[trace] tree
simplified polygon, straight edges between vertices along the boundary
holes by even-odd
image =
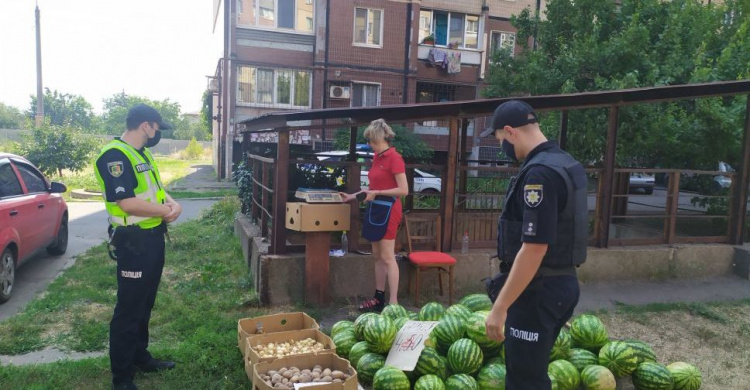
[[[43,97],[44,112],[45,118],[49,118],[50,125],[59,126],[72,126],[90,132],[96,132],[97,120],[90,103],[85,100],[82,96],[59,92],[55,90],[51,92],[49,88],[45,88],[45,93]],[[37,103],[37,96],[31,96],[31,102],[29,110],[26,112],[26,116],[32,119],[36,117]]]
[[[25,135],[19,146],[19,152],[46,174],[50,175],[56,173],[61,176],[64,169],[75,171],[79,171],[85,168],[102,141],[95,137],[85,134],[81,130],[69,125],[52,125],[49,119],[45,119],[44,125],[32,129],[30,133]]]
[[[424,141],[404,126],[399,125],[395,125],[391,127],[395,134],[393,145],[407,161],[422,162],[427,162],[432,158],[433,151]],[[350,130],[346,129],[338,129],[335,135],[334,145],[337,150],[349,150]],[[363,144],[366,143],[363,133],[367,127],[359,127],[357,133],[357,143]]]
[[[202,98],[201,115],[201,122],[203,123],[203,127],[208,134],[206,139],[208,140],[212,139],[213,135],[213,93],[208,89],[204,91]]]
[[[121,135],[126,129],[126,120],[129,109],[140,103],[147,104],[155,108],[161,115],[164,121],[171,124],[175,127],[173,130],[166,130],[162,132],[162,137],[167,138],[173,138],[173,133],[180,127],[185,125],[180,119],[180,107],[179,103],[171,102],[167,99],[160,101],[153,101],[143,97],[127,95],[125,92],[115,94],[111,97],[104,100],[104,112],[102,116],[103,127],[106,134],[115,135]]]
[[[646,0],[622,2],[622,7],[611,1],[591,0],[552,0],[547,3],[546,20],[538,20],[527,10],[511,19],[519,31],[519,42],[524,43],[533,32],[537,32],[538,49],[525,51],[515,58],[503,53],[495,53],[487,79],[488,87],[482,92],[489,97],[540,95],[742,79],[750,77],[750,12],[741,1],[731,0],[722,5],[705,5],[697,0]],[[745,97],[723,99],[717,98],[623,107],[620,111],[617,158],[620,165],[678,168],[715,169],[716,162],[722,160],[736,166],[739,159]],[[580,160],[595,164],[602,162],[606,137],[607,109],[573,110],[569,115],[568,149]],[[543,129],[555,128],[560,114],[554,113],[541,116]]]
[[[0,129],[22,129],[25,125],[25,120],[24,116],[20,111],[20,110],[14,107],[0,103]]]

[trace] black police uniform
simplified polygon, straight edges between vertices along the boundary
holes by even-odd
[[[132,229],[125,235],[117,246],[116,254],[117,260],[117,279],[118,283],[117,300],[110,326],[110,358],[114,384],[133,380],[136,366],[147,365],[153,358],[147,349],[149,341],[149,323],[165,261],[165,249],[164,234],[167,225],[163,224],[153,229]],[[134,190],[137,186],[137,180],[132,166],[128,159],[120,150],[110,149],[100,156],[96,163],[104,183],[106,201],[110,202],[135,197]],[[106,164],[120,162],[123,168],[123,172],[116,177],[109,173]],[[143,150],[137,151],[148,162]]]
[[[579,288],[575,267],[585,261],[588,226],[586,195],[586,177],[584,168],[569,155],[560,149],[554,141],[548,141],[539,145],[529,153],[519,173],[511,183],[499,223],[498,254],[501,261],[502,278],[506,278],[514,260],[523,243],[535,243],[548,244],[548,249],[537,274],[515,302],[509,307],[505,324],[506,388],[510,390],[527,389],[531,390],[550,389],[551,384],[547,374],[550,353],[559,331],[572,314],[579,298]]]

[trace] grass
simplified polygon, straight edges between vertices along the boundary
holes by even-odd
[[[156,160],[162,180],[167,187],[179,182],[190,172],[190,167],[194,165],[206,165],[211,163],[210,160],[203,159],[193,160],[183,159],[176,155],[171,156],[155,156]],[[89,165],[83,170],[79,172],[66,172],[61,176],[55,175],[50,177],[50,180],[64,183],[69,190],[64,195],[65,201],[72,201],[70,191],[77,189],[83,189],[92,192],[99,192],[100,188],[94,173],[93,165]],[[170,195],[177,199],[211,197],[221,197],[231,195],[236,195],[237,191],[233,189],[231,190],[199,191],[170,191]]]
[[[227,199],[219,202],[199,219],[178,225],[171,233],[172,242],[168,243],[166,264],[151,322],[150,332],[152,342],[149,349],[158,357],[170,357],[180,363],[176,369],[165,373],[137,377],[138,384],[146,388],[174,389],[195,388],[249,388],[240,353],[236,346],[236,324],[238,319],[263,314],[268,310],[257,308],[257,296],[253,291],[239,243],[232,231],[232,221],[239,206],[236,199]],[[0,323],[0,354],[21,354],[53,346],[66,351],[107,351],[108,326],[116,298],[115,262],[108,259],[103,244],[78,257],[76,263],[52,283],[45,293],[35,299],[20,313]],[[104,356],[80,361],[17,367],[0,366],[0,381],[5,389],[60,389],[105,388],[110,380],[108,357]]]

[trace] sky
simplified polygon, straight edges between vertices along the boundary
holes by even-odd
[[[96,113],[102,113],[103,99],[123,91],[127,94],[141,96],[158,101],[166,99],[180,104],[183,113],[200,111],[202,92],[207,86],[206,75],[213,75],[221,54],[222,36],[221,24],[213,34],[213,0],[0,0],[0,102],[25,111],[29,109],[32,95],[36,95],[35,7],[38,3],[41,14],[42,77],[44,87],[64,93],[82,96],[90,103]]]

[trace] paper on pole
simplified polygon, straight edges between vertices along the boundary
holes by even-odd
[[[424,347],[424,342],[428,337],[431,331],[440,323],[436,321],[407,321],[403,327],[398,331],[387,358],[385,364],[393,366],[404,371],[413,371]]]

